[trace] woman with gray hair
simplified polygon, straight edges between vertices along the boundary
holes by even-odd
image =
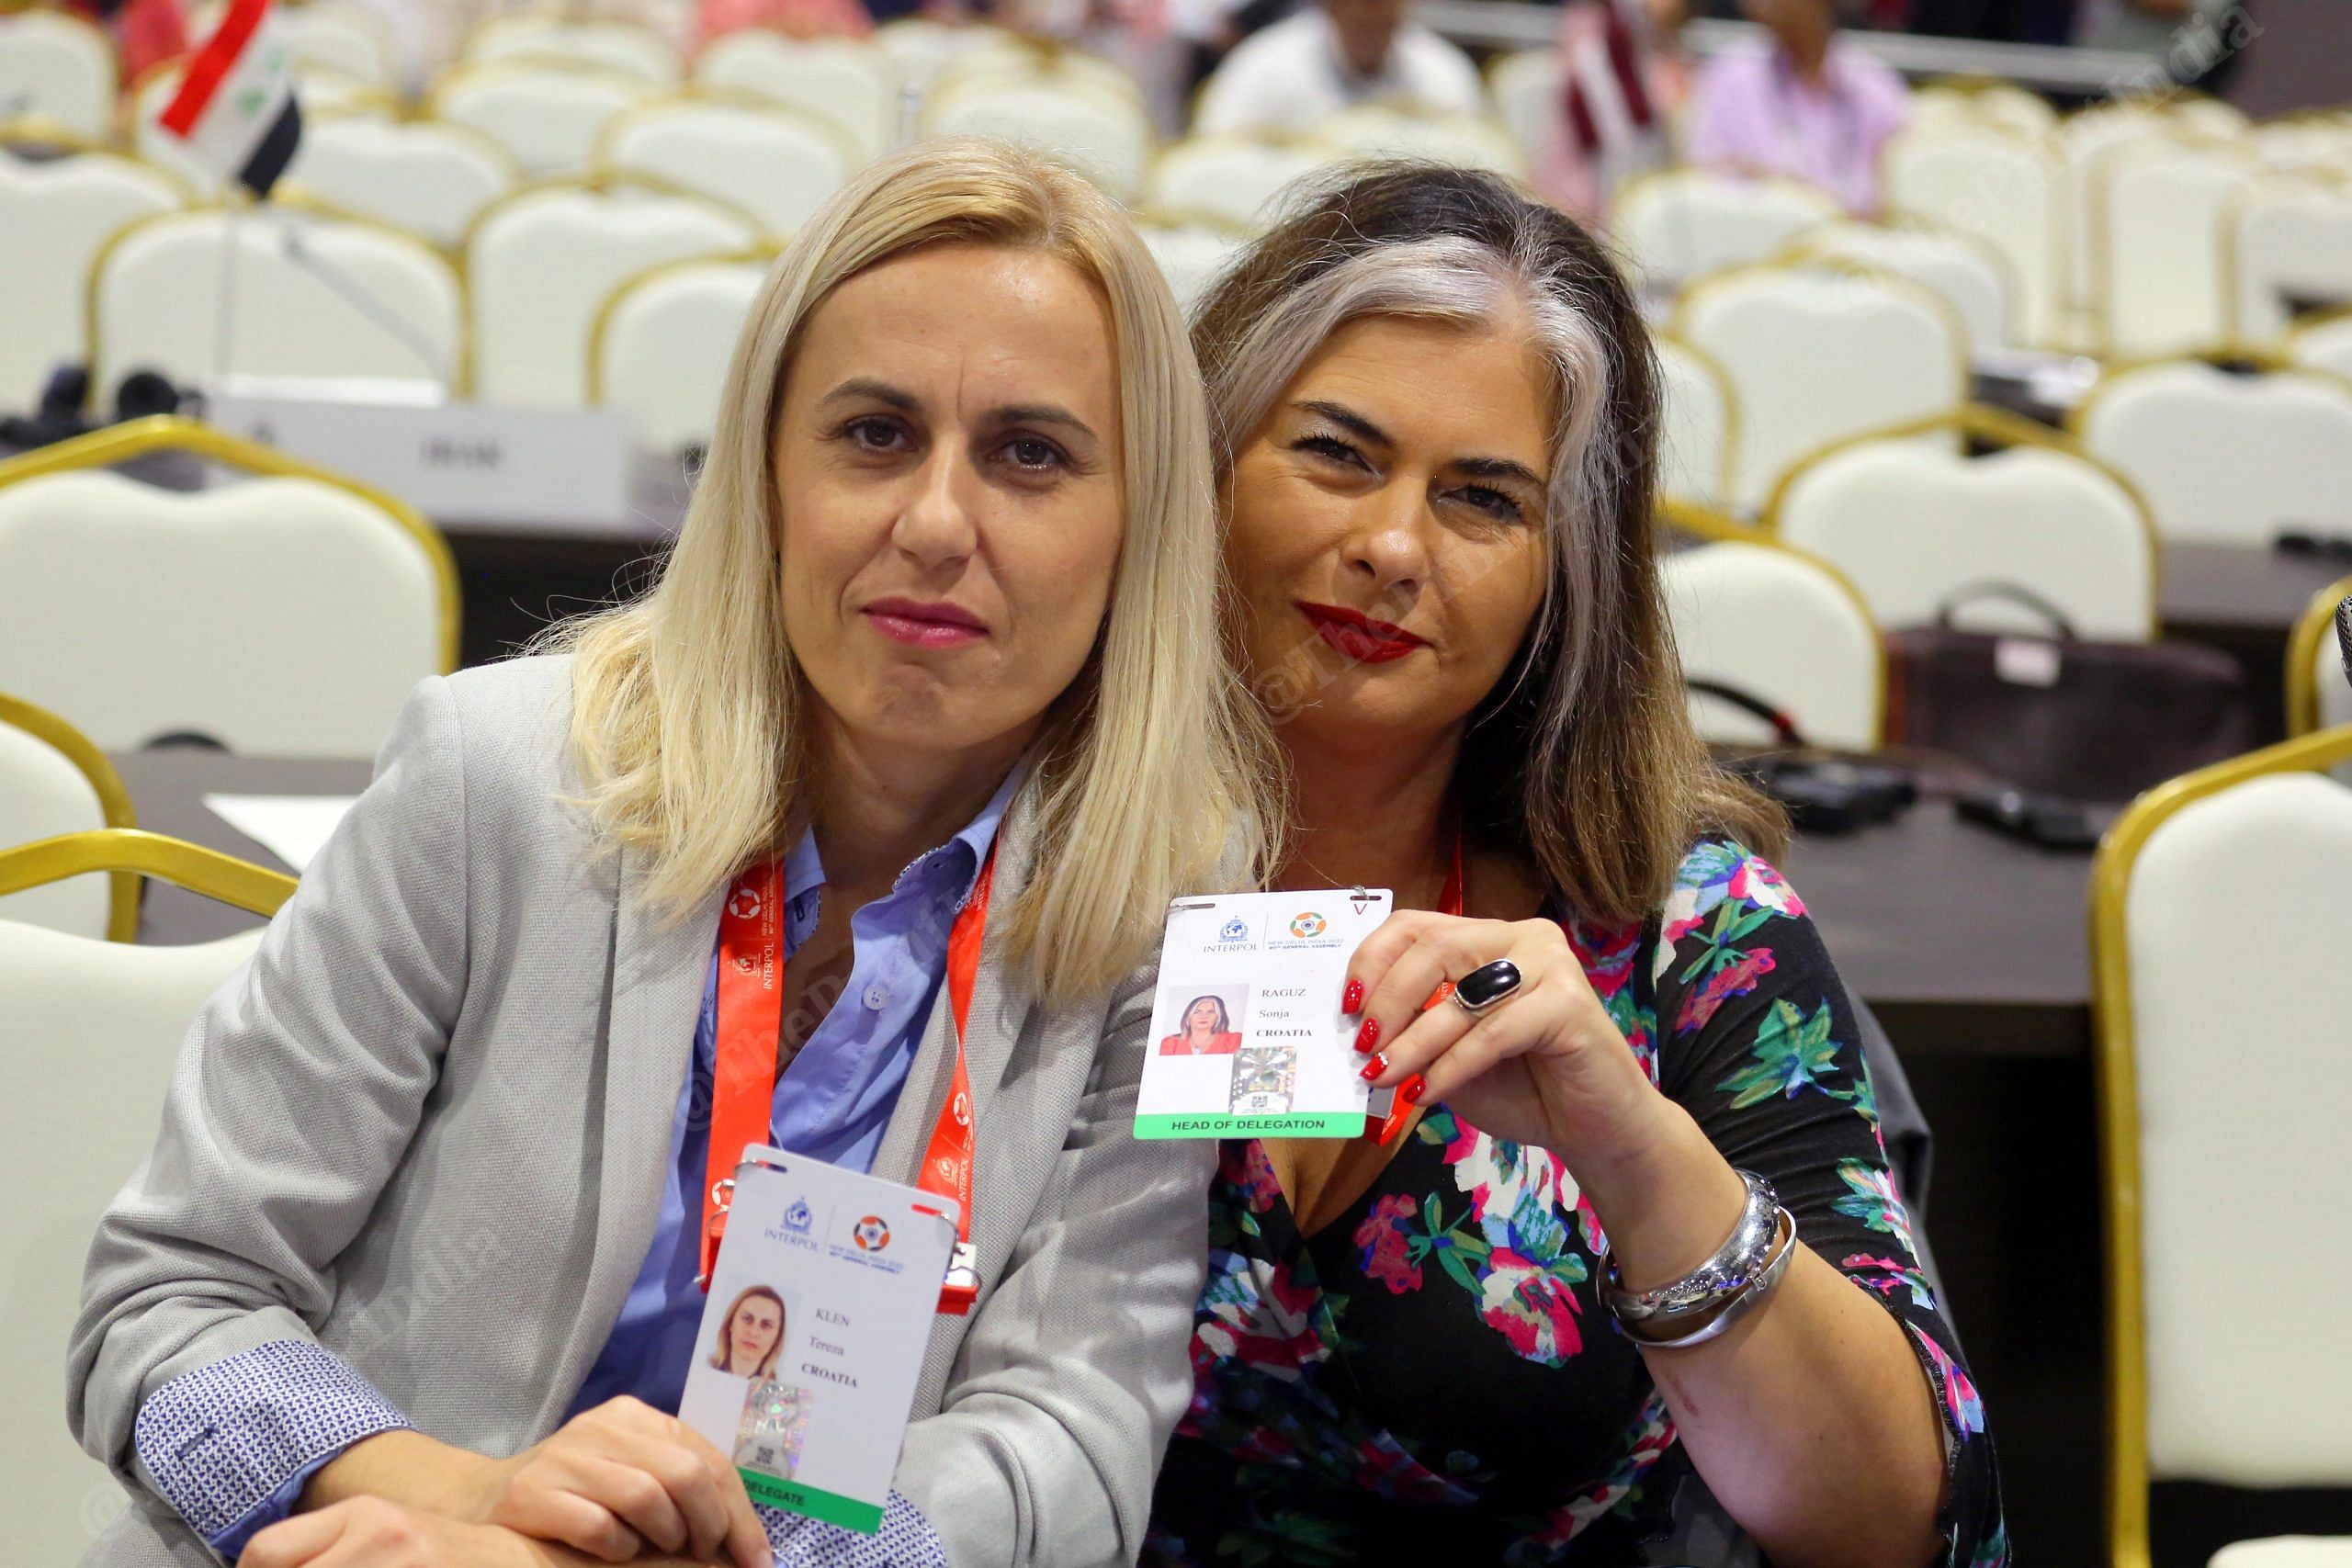
[[[1399,166],[1320,189],[1242,256],[1203,305],[1195,324],[1223,488],[1238,655],[1276,722],[1295,808],[1275,887],[1388,886],[1399,910],[1358,950],[1342,997],[1370,1081],[1396,1094],[1376,1138],[1228,1144],[1213,1190],[1211,1277],[1194,1317],[1195,1400],[1161,1473],[1148,1561],[1632,1562],[1680,1531],[1663,1562],[1718,1561],[1725,1514],[1776,1563],[1993,1564],[2007,1558],[1993,1456],[1980,1403],[1917,1258],[1886,1158],[1851,1008],[1798,897],[1763,859],[1785,840],[1776,809],[1715,768],[1691,731],[1657,581],[1650,530],[1660,390],[1636,304],[1600,244],[1572,220],[1476,172]]]

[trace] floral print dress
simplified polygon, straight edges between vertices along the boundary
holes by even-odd
[[[1341,1564],[1402,1562],[1623,1564],[1665,1532],[1676,1488],[1691,1468],[1641,1357],[1597,1296],[1598,1219],[1558,1156],[1493,1138],[1436,1105],[1348,1215],[1302,1238],[1259,1144],[1225,1145],[1212,1194],[1211,1264],[1192,1340],[1196,1394],[1164,1465],[1144,1562],[1156,1564]],[[1772,868],[1734,844],[1708,840],[1688,856],[1660,915],[1628,930],[1562,922],[1597,994],[1654,1083],[1690,1112],[1726,1158],[1771,1180],[1808,1244],[1896,1316],[1930,1381],[1945,1428],[1950,1497],[1939,1523],[1951,1568],[1997,1568],[2008,1557],[1984,1410],[1916,1256],[1907,1213],[1894,1188],[1850,1006],[1801,901]]]

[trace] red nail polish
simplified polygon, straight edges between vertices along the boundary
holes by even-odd
[[[1362,1025],[1354,1040],[1353,1048],[1360,1055],[1371,1054],[1376,1047],[1381,1031],[1377,1019],[1367,1018]]]
[[[1343,994],[1342,1010],[1344,1014],[1352,1015],[1361,1010],[1364,997],[1364,989],[1361,980],[1351,977],[1347,982]]]
[[[1419,1097],[1426,1089],[1426,1081],[1424,1076],[1417,1073],[1410,1076],[1397,1088],[1396,1098],[1399,1102],[1408,1106],[1417,1103]]]
[[[1362,1069],[1361,1076],[1367,1083],[1375,1079],[1387,1068],[1385,1058],[1379,1055],[1374,1055]]]

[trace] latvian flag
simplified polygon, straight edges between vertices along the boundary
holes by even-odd
[[[272,0],[232,0],[216,31],[188,60],[179,90],[159,117],[163,128],[184,141],[189,151],[206,165],[245,185],[257,197],[265,197],[293,157],[302,125],[294,88],[294,56],[280,29],[275,28]]]

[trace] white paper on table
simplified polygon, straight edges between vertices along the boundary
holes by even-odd
[[[285,795],[208,794],[202,797],[205,806],[235,829],[264,845],[298,874],[303,872],[357,797],[354,795]]]

